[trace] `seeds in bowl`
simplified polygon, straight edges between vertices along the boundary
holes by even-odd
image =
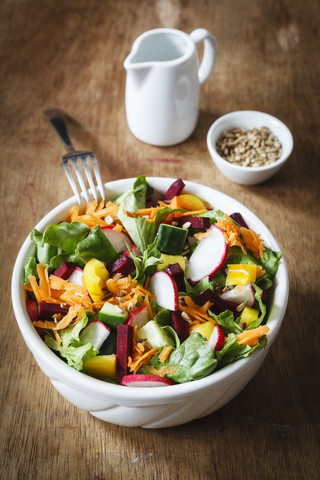
[[[241,128],[235,128],[222,132],[216,143],[217,151],[220,156],[231,163],[247,167],[260,167],[272,164],[279,159],[282,153],[282,146],[278,138],[273,134],[269,128],[263,126],[261,129],[255,128],[250,130]]]

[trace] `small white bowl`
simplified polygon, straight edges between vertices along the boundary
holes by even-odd
[[[261,183],[268,179],[281,169],[288,159],[293,149],[293,138],[290,131],[283,122],[269,114],[256,111],[235,111],[222,116],[213,123],[208,132],[207,139],[207,145],[213,161],[218,169],[229,179],[236,183],[244,185],[253,185]],[[280,158],[272,164],[259,167],[247,167],[234,164],[221,157],[217,152],[216,143],[222,132],[234,128],[242,128],[246,129],[259,128],[266,126],[279,140],[282,146],[282,153]]]
[[[274,288],[270,306],[268,342],[265,348],[255,352],[251,355],[225,367],[202,379],[182,384],[159,388],[146,387],[142,388],[134,387],[130,388],[105,382],[91,377],[72,368],[54,354],[45,344],[32,325],[26,309],[26,293],[23,288],[23,269],[29,257],[34,254],[35,247],[28,236],[22,246],[15,263],[12,279],[12,300],[14,312],[23,338],[43,373],[47,375],[55,388],[74,405],[105,421],[122,426],[138,426],[148,428],[163,428],[182,424],[209,414],[220,408],[237,395],[258,371],[279,331],[287,305],[289,284],[285,259],[281,259],[274,283]],[[268,228],[248,209],[234,199],[209,187],[186,181],[185,191],[200,197],[227,213],[240,212],[249,226],[259,233],[267,246],[276,251],[280,248]],[[76,204],[76,198],[72,197],[56,207],[41,220],[36,227],[39,231],[43,231],[47,225],[64,220],[72,206]],[[134,179],[124,179],[105,184],[106,198],[113,199],[133,185]],[[147,179],[151,186],[163,194],[175,179],[154,177]]]

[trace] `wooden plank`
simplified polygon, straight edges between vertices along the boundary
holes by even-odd
[[[319,239],[319,88],[320,66],[318,25],[320,17],[320,4],[311,0],[285,2],[225,1],[207,2],[158,0],[154,2],[133,0],[23,1],[6,0],[0,4],[0,45],[1,220],[4,231],[0,247],[2,263],[0,392],[1,396],[1,438],[0,477],[6,479],[128,479],[132,478],[191,479],[317,479],[319,468],[319,386],[316,369],[319,357],[318,287]],[[216,413],[183,426],[162,430],[126,428],[104,423],[76,408],[63,398],[40,371],[19,332],[10,304],[10,282],[14,260],[24,239],[44,214],[72,194],[60,164],[63,148],[42,114],[47,108],[62,108],[69,116],[70,133],[78,149],[92,149],[97,155],[104,181],[145,174],[151,176],[180,177],[208,185],[235,197],[260,217],[273,232],[283,250],[289,271],[291,290],[287,313],[280,333],[259,373],[235,399]],[[201,88],[199,122],[193,135],[182,144],[166,149],[140,143],[129,131],[125,117],[124,98],[126,77],[123,64],[135,38],[142,32],[160,26],[169,26],[190,32],[199,26],[210,30],[218,41],[218,55],[213,74]],[[206,135],[210,125],[220,115],[237,109],[254,109],[268,112],[282,119],[294,133],[295,148],[287,166],[275,177],[260,186],[244,187],[232,183],[222,176],[212,164],[206,145]]]

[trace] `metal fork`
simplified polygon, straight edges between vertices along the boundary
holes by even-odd
[[[70,164],[73,166],[77,178],[83,194],[86,201],[89,202],[89,197],[81,169],[81,165],[82,165],[93,196],[96,201],[98,201],[98,194],[93,179],[89,164],[90,161],[92,169],[95,175],[101,197],[105,201],[105,194],[97,161],[97,160],[93,152],[87,151],[76,151],[71,142],[67,128],[64,113],[60,110],[55,109],[43,112],[62,141],[67,152],[68,153],[62,156],[62,163],[68,179],[79,204],[81,204],[81,199],[75,179]]]

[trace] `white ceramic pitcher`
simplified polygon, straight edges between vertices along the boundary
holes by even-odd
[[[133,134],[140,140],[146,143],[158,146],[168,146],[182,142],[190,136],[197,123],[199,107],[199,95],[200,85],[206,81],[212,71],[215,59],[216,47],[214,37],[207,30],[200,28],[195,30],[189,35],[179,30],[168,28],[160,28],[145,32],[135,40],[131,52],[124,62],[124,66],[127,72],[125,105],[128,125]],[[196,46],[204,40],[204,47],[203,58],[199,68]]]

